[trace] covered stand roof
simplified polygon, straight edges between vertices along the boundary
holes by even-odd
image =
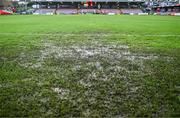
[[[93,2],[143,2],[146,0],[30,0],[33,2],[88,2],[86,1]]]

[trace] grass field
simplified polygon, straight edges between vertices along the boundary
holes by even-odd
[[[137,116],[146,117],[165,117],[180,116],[180,37],[180,17],[168,16],[131,16],[119,15],[115,16],[99,15],[83,15],[41,16],[20,16],[0,16],[0,109],[0,117],[20,116],[43,117],[120,117],[118,116],[129,117]]]

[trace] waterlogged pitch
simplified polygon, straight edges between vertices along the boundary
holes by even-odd
[[[131,16],[119,15],[115,16],[99,15],[73,15],[51,16],[33,16],[0,16],[0,106],[0,117],[7,117],[13,116],[20,117],[28,117],[26,116],[36,117],[127,117],[139,116],[143,117],[147,116],[152,117],[165,117],[180,116],[180,98],[179,94],[180,90],[180,53],[180,17],[168,16]]]

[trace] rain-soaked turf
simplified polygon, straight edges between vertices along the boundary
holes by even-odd
[[[122,117],[140,116],[161,117],[180,116],[180,109],[179,105],[180,101],[180,84],[180,65],[180,57],[179,53],[180,49],[180,24],[179,17],[157,16],[108,16],[96,15],[70,16],[0,16],[0,106],[0,117],[19,116],[24,117],[28,116],[37,117]]]

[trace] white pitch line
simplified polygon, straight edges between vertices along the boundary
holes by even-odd
[[[180,34],[172,35],[170,35],[166,34],[168,35],[164,34],[153,34],[155,35],[151,34],[151,35],[148,34],[144,35],[141,36],[153,36],[166,37],[176,36],[180,37]]]
[[[77,36],[75,35],[79,36],[82,35],[91,36],[95,35],[96,36],[111,36],[115,35],[122,36],[141,36],[152,37],[150,36],[157,37],[175,37],[173,36],[177,37],[180,37],[180,34],[173,34],[175,35],[171,34],[173,35],[169,34],[129,34],[113,33],[102,33],[98,34],[94,33],[83,33],[79,34],[73,33],[0,33],[0,35],[18,35],[33,36]]]

